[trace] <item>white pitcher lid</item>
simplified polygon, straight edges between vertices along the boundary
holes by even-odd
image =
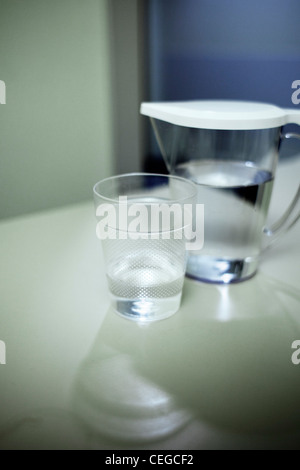
[[[215,100],[201,100],[197,101],[149,102],[141,103],[141,114],[177,125],[187,127],[209,129],[232,130],[242,130],[263,129],[279,127],[289,123],[295,123],[300,125],[300,110],[296,109],[284,109],[268,103],[245,101]]]

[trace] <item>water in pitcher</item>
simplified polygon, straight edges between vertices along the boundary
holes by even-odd
[[[190,179],[198,184],[198,203],[204,203],[204,248],[198,252],[190,251],[187,270],[188,275],[195,278],[215,282],[231,282],[255,273],[259,257],[262,235],[271,195],[273,183],[273,178],[270,172],[252,165],[247,162],[223,161],[190,161],[176,167],[175,174]]]

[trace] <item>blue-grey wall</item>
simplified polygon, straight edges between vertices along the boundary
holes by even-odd
[[[292,91],[291,86],[293,81],[300,78],[300,0],[151,0],[149,4],[151,92],[151,100],[200,99],[208,98],[217,99],[246,99],[272,102],[281,106],[293,106],[291,100]]]

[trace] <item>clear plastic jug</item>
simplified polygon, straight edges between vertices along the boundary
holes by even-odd
[[[262,250],[292,226],[300,216],[300,186],[290,205],[279,221],[269,227],[265,227],[281,142],[284,138],[300,138],[299,134],[282,134],[282,127],[290,122],[300,125],[300,110],[284,109],[270,104],[238,101],[191,101],[189,102],[171,102],[141,103],[141,114],[149,116],[161,151],[169,172],[190,179],[198,185],[198,203],[204,204],[204,245],[201,250],[189,252],[186,275],[202,281],[226,283],[244,280],[254,275],[257,270]]]

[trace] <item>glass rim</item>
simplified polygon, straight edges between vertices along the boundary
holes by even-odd
[[[132,233],[137,234],[137,238],[139,236],[149,235],[150,237],[156,235],[160,235],[168,233],[172,234],[173,233],[181,231],[184,232],[193,225],[187,223],[179,226],[178,227],[166,228],[151,230],[151,228],[147,230],[148,231],[144,230],[138,232],[134,230],[125,229],[109,225],[105,226],[110,230],[114,231],[117,233],[126,233],[130,234]]]
[[[130,172],[132,173],[127,173],[110,176],[96,182],[93,187],[93,194],[103,200],[117,205],[128,204],[128,201],[120,201],[119,199],[107,197],[102,194],[97,190],[97,186],[103,183],[110,181],[116,180],[120,180],[124,178],[135,177],[158,177],[171,180],[177,180],[183,183],[191,188],[191,193],[188,195],[180,198],[164,201],[164,203],[169,204],[175,203],[182,204],[187,200],[196,197],[197,193],[197,188],[195,183],[191,180],[176,175],[156,173],[136,172]],[[153,205],[158,203],[145,202],[144,205]],[[137,204],[140,202],[136,201],[131,204]]]

